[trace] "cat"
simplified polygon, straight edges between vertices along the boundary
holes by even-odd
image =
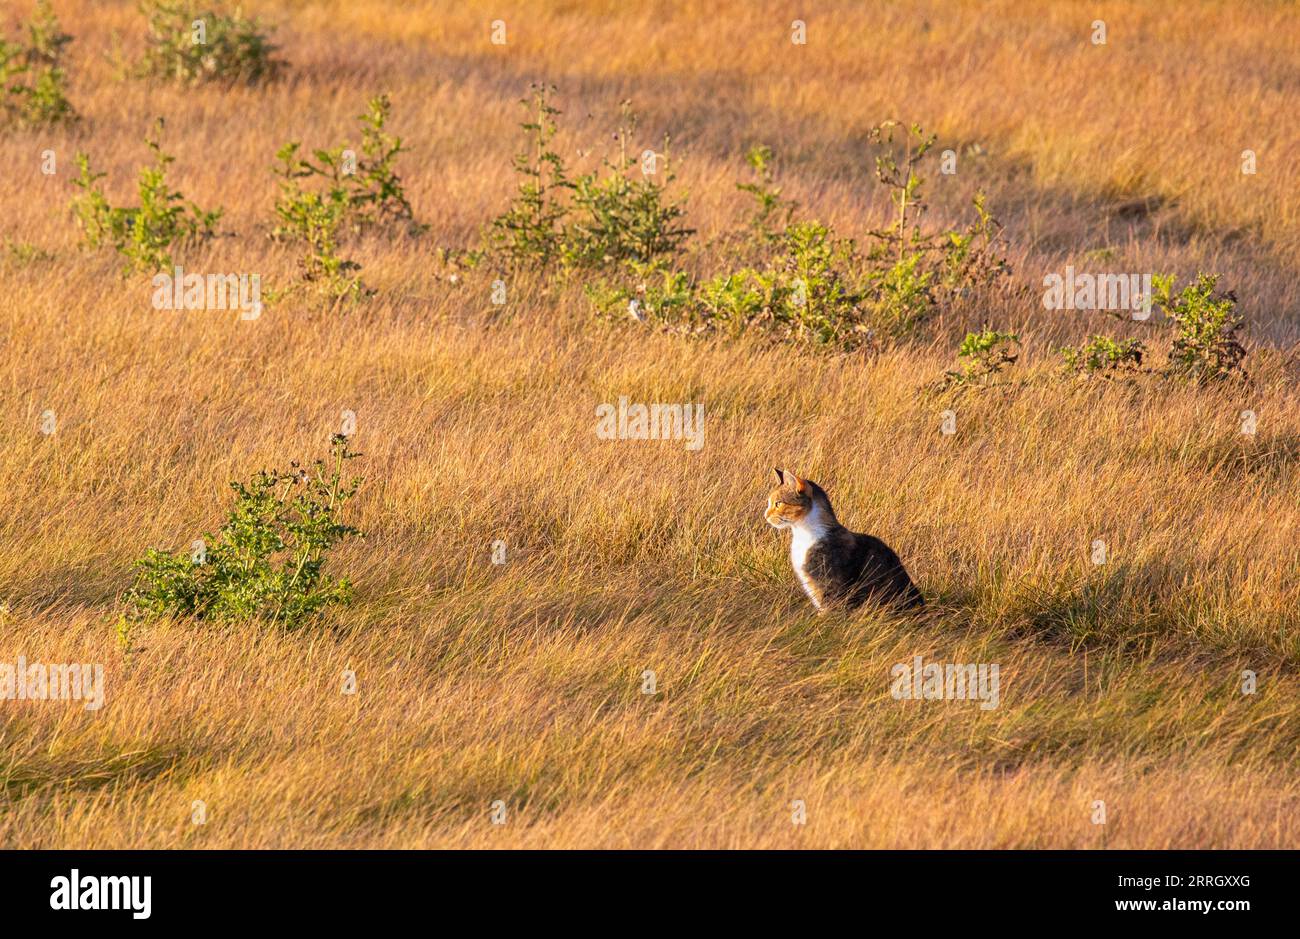
[[[765,518],[772,527],[792,529],[791,559],[795,572],[807,594],[820,613],[832,606],[856,607],[868,601],[910,609],[924,606],[923,597],[911,580],[896,553],[876,537],[850,531],[839,523],[824,490],[815,483],[776,468],[778,484],[769,494]]]

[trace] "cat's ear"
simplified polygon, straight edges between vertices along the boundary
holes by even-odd
[[[795,491],[801,494],[805,493],[805,480],[790,472],[790,477],[792,478]]]
[[[779,468],[774,468],[773,472],[776,476],[778,484],[783,486],[785,483],[784,472]]]

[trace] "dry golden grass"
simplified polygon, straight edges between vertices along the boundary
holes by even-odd
[[[54,7],[72,34],[71,98],[87,120],[74,131],[16,133],[0,141],[2,236],[52,252],[50,260],[1,262],[5,449],[0,457],[0,660],[105,662],[108,702],[97,714],[66,703],[0,702],[0,845],[30,847],[852,847],[1300,847],[1300,568],[1297,213],[1295,17],[1285,5],[1155,4],[844,4],[808,15],[809,45],[789,44],[789,10],[778,4],[263,4],[293,69],[270,88],[189,91],[116,81],[104,57],[117,30],[128,50],[140,32],[134,5],[63,1]],[[1253,386],[1200,390],[1170,384],[1072,385],[1054,377],[1052,349],[1101,328],[1096,320],[1010,302],[979,313],[1026,336],[1023,384],[957,400],[958,434],[939,434],[939,403],[923,394],[974,319],[942,321],[932,339],[871,358],[820,356],[752,341],[695,341],[595,323],[580,291],[514,281],[504,315],[477,284],[451,286],[431,262],[436,245],[462,246],[509,199],[518,97],[537,76],[559,84],[568,153],[599,138],[621,98],[633,98],[648,142],[671,130],[694,225],[705,238],[738,224],[744,147],[765,140],[782,156],[782,183],[810,212],[854,233],[884,217],[864,136],[881,119],[900,116],[940,132],[942,147],[980,143],[955,176],[931,184],[936,218],[955,218],[978,187],[1008,227],[1010,259],[1024,283],[1108,246],[1111,270],[1221,271],[1251,323]],[[222,313],[153,311],[148,277],[119,280],[114,257],[80,251],[67,208],[75,149],[89,150],[119,201],[129,195],[151,118],[164,114],[176,185],[202,206],[223,205],[229,237],[184,258],[187,269],[290,276],[292,253],[269,243],[273,151],[288,138],[325,146],[349,135],[366,97],[391,91],[394,129],[414,148],[399,164],[426,238],[369,238],[353,252],[379,296],[345,313],[281,304],[251,324]],[[233,478],[322,451],[344,408],[355,411],[366,477],[353,520],[368,534],[336,559],[358,584],[356,601],[297,633],[163,621],[124,657],[112,629],[117,596],[146,546],[180,547],[221,522]],[[870,612],[813,616],[761,511],[773,464],[796,468],[827,487],[845,523],[890,541],[932,603],[920,622]],[[893,701],[888,669],[918,653],[932,661],[1001,663],[1002,705]],[[596,439],[594,407],[618,399],[705,403],[705,446]],[[506,19],[510,44],[488,44],[488,21]],[[1109,45],[1086,42],[1094,18],[1108,21]],[[59,175],[39,175],[39,152],[57,151]],[[1111,564],[1089,563],[1093,538],[1110,545]],[[1256,177],[1239,173],[1244,148],[1261,154]],[[1254,438],[1237,431],[1243,409],[1260,415]],[[1258,694],[1238,693],[1243,669],[1259,673]],[[339,694],[342,670],[357,670],[358,694]],[[35,430],[45,408],[59,416],[54,436]],[[488,563],[494,539],[508,543],[507,565]],[[807,802],[808,825],[790,824],[794,799]],[[488,822],[495,799],[508,804],[507,825]],[[192,801],[208,804],[208,824],[190,824]],[[657,673],[658,695],[641,694],[643,670]],[[1090,823],[1094,799],[1107,802],[1107,825]]]

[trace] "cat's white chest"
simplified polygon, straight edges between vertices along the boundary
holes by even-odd
[[[807,556],[811,548],[816,544],[823,532],[808,526],[794,527],[791,544],[790,555],[793,568],[805,592],[816,607],[820,610],[821,604],[817,593],[809,576],[806,571]]]

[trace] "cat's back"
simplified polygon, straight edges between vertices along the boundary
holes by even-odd
[[[844,549],[846,553],[863,563],[875,562],[891,566],[901,566],[901,562],[896,553],[882,540],[872,535],[845,530]]]
[[[907,607],[919,607],[924,602],[919,591],[912,582],[896,552],[880,539],[872,535],[844,530],[840,547],[846,568],[844,572],[852,581],[849,599],[855,604],[871,599],[900,603]]]

